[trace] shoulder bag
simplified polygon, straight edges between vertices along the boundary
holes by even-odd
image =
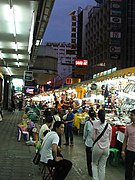
[[[40,150],[37,151],[33,159],[33,163],[36,165],[38,165],[39,164],[41,155],[40,152],[45,143],[45,140],[44,142],[41,146]]]
[[[96,139],[93,143],[93,148],[95,144],[101,137],[102,137],[108,126],[108,122],[105,127],[101,133]]]

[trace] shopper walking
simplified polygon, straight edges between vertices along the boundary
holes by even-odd
[[[95,144],[93,148],[92,155],[92,166],[93,180],[105,180],[105,174],[106,162],[109,155],[109,149],[111,141],[112,134],[112,130],[111,125],[108,124],[105,119],[105,111],[101,109],[98,112],[98,116],[99,120],[94,122],[93,127],[93,136],[94,142],[100,134],[104,131],[103,135],[102,136]]]
[[[92,178],[92,149],[93,141],[92,137],[93,133],[93,122],[95,119],[95,114],[94,110],[90,110],[92,111],[89,111],[89,118],[86,122],[84,126],[83,137],[84,142],[85,141],[86,151],[86,155],[87,165],[88,173]]]
[[[135,109],[130,112],[130,114],[131,124],[127,125],[125,131],[125,136],[122,148],[122,153],[121,151],[122,155],[121,153],[123,159],[125,159],[125,180],[132,180],[133,178],[133,169],[135,161]]]

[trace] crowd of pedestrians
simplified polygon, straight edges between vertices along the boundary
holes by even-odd
[[[66,159],[62,156],[61,151],[62,144],[68,146],[74,146],[74,137],[73,132],[74,124],[73,126],[74,120],[74,115],[76,112],[71,105],[71,100],[69,105],[61,103],[57,104],[57,108],[53,108],[47,107],[47,103],[43,109],[42,108],[43,112],[44,120],[39,132],[39,140],[43,145],[41,152],[41,157],[40,161],[49,165],[55,167],[55,174],[54,172],[55,179],[63,180],[67,176],[69,172],[72,167],[72,162]],[[107,160],[109,156],[110,145],[112,137],[112,128],[110,124],[106,120],[105,109],[99,109],[96,113],[93,108],[90,108],[88,112],[88,117],[89,117],[85,123],[83,133],[83,139],[85,143],[86,149],[86,157],[88,172],[89,176],[91,176],[93,180],[105,180],[105,172]],[[133,180],[133,168],[135,160],[135,109],[130,112],[131,123],[126,127],[125,133],[125,137],[122,149],[121,156],[125,162],[125,180]],[[29,109],[26,105],[27,113],[33,109],[34,112],[42,109],[33,104]],[[61,143],[61,135],[65,133],[65,143]],[[85,107],[82,109],[85,110]]]

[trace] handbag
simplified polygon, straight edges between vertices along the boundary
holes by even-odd
[[[99,139],[100,139],[106,130],[108,126],[108,122],[105,127],[101,133],[96,139],[93,143],[93,148],[95,144]]]
[[[41,155],[40,156],[40,151],[38,151],[35,155],[33,159],[33,163],[36,165],[38,165],[39,164]]]
[[[33,163],[36,165],[38,165],[39,164],[41,155],[40,152],[45,143],[45,140],[44,143],[41,145],[40,150],[39,148],[35,155],[33,159]]]

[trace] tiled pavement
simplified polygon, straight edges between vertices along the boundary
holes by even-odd
[[[21,121],[22,116],[23,112],[15,110],[17,111],[15,112],[7,112],[9,111],[4,112],[4,120],[0,122],[0,133],[1,131],[0,140],[0,180],[38,180],[42,179],[39,171],[38,166],[36,166],[32,163],[32,159],[35,153],[35,148],[32,146],[27,146],[24,141],[18,142],[17,139],[17,123]]]

